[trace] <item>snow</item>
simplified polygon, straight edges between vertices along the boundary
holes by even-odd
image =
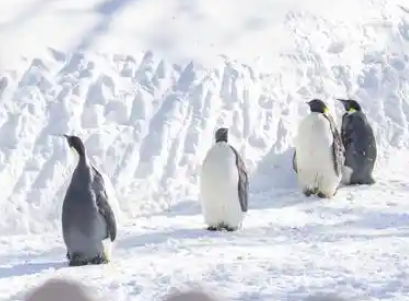
[[[113,300],[156,300],[172,288],[197,283],[231,300],[299,300],[319,292],[327,292],[371,300],[409,300],[408,276],[409,246],[407,237],[409,184],[406,164],[409,153],[409,56],[409,7],[405,0],[348,0],[332,2],[321,0],[290,1],[270,0],[188,0],[81,0],[16,0],[0,2],[0,185],[2,192],[0,199],[0,300],[21,300],[24,291],[54,277],[67,277],[82,281],[91,286],[101,295]],[[327,102],[336,121],[340,124],[342,109],[335,97],[354,97],[360,101],[376,134],[379,151],[375,174],[377,184],[370,187],[343,187],[333,200],[304,199],[299,190],[291,166],[292,147],[298,123],[307,112],[306,101],[316,96]],[[80,134],[94,164],[110,176],[121,208],[121,229],[111,265],[66,268],[60,222],[62,199],[76,161],[64,140],[52,134]],[[235,233],[209,233],[205,231],[198,201],[198,176],[201,163],[212,142],[213,132],[219,126],[229,126],[232,143],[243,156],[251,174],[250,210],[240,231]]]

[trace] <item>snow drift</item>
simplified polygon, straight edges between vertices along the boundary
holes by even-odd
[[[61,203],[76,160],[69,152],[65,141],[49,134],[76,134],[84,139],[88,153],[96,165],[110,175],[125,217],[129,218],[189,208],[197,210],[198,176],[201,161],[212,142],[215,129],[220,126],[229,127],[231,134],[231,141],[242,154],[251,172],[251,202],[259,202],[257,195],[267,193],[273,198],[276,193],[296,189],[296,181],[291,168],[292,142],[299,119],[307,112],[306,100],[317,96],[328,103],[336,120],[340,122],[342,107],[333,99],[337,97],[353,97],[360,101],[374,127],[380,150],[380,165],[387,165],[391,152],[406,153],[409,146],[409,104],[405,96],[409,93],[409,58],[405,51],[409,44],[409,22],[404,11],[395,6],[395,15],[376,19],[367,19],[358,24],[349,25],[310,13],[289,11],[285,16],[281,30],[294,49],[274,55],[274,64],[261,66],[242,63],[224,56],[212,56],[209,61],[194,60],[175,63],[170,59],[153,51],[114,55],[89,51],[66,52],[51,48],[35,56],[28,55],[20,59],[18,66],[2,71],[0,85],[0,180],[1,186],[0,207],[3,213],[0,225],[1,232],[6,234],[59,229]],[[392,8],[383,8],[378,15],[388,13]],[[263,48],[257,48],[261,56],[264,52]]]

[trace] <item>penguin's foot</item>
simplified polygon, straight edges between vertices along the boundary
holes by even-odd
[[[206,229],[209,231],[220,231],[220,227],[210,226],[209,225]]]
[[[69,266],[72,267],[76,266],[93,265],[105,264],[109,262],[109,261],[106,255],[105,254],[99,255],[98,255],[90,260],[83,259],[82,256],[79,255],[74,253],[69,260]]]
[[[229,232],[237,231],[238,229],[238,227],[235,227],[225,226],[224,229]]]
[[[350,185],[372,185],[376,183],[376,181],[372,178],[365,180],[360,180],[352,181],[351,180]]]
[[[304,188],[303,193],[306,197],[310,197],[311,195],[315,194],[315,191],[312,189],[305,189]]]
[[[236,231],[238,228],[239,227],[230,226],[224,223],[223,223],[219,225],[219,227],[222,231],[223,230],[230,232]]]
[[[336,195],[336,191],[337,192],[336,190],[333,195],[329,195],[322,192],[318,192],[317,195],[320,199],[321,198],[329,199]]]
[[[208,226],[207,229],[209,231],[221,231],[225,230],[229,232],[237,231],[238,227],[231,227],[224,224],[221,224],[217,226]]]
[[[69,259],[69,265],[70,267],[79,266],[83,266],[88,264],[88,262],[82,258],[83,257],[78,254],[75,253],[71,255]]]
[[[109,263],[109,261],[106,255],[104,254],[100,255],[99,255],[94,258],[90,261],[90,264],[98,265],[101,264],[105,264]]]

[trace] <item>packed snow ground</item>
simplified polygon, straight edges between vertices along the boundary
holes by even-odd
[[[235,0],[231,1],[112,0],[54,1],[17,0],[0,2],[0,179],[2,194],[0,198],[0,300],[20,300],[23,291],[53,276],[67,276],[82,280],[113,300],[154,300],[172,287],[196,282],[214,289],[228,298],[242,300],[298,300],[315,291],[333,291],[374,300],[408,300],[408,208],[409,105],[407,97],[409,90],[409,9],[406,1],[348,0],[330,4],[326,1]],[[346,96],[358,98],[375,130],[379,146],[379,160],[376,171],[377,184],[371,187],[343,187],[333,200],[306,199],[300,195],[291,166],[292,144],[298,122],[307,112],[306,101],[313,97],[325,99],[339,124],[343,108],[332,99]],[[50,134],[77,134],[84,138],[89,155],[97,165],[111,176],[122,211],[122,229],[112,263],[106,266],[66,268],[60,226],[62,199],[76,160],[69,152],[65,141]],[[250,211],[242,230],[236,233],[209,233],[205,231],[198,203],[198,173],[202,159],[212,143],[213,132],[217,126],[229,126],[232,142],[244,157],[251,173]]]

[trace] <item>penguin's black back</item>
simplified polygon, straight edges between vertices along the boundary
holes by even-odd
[[[352,114],[345,113],[343,116],[342,123],[341,134],[344,146],[347,147],[354,147],[355,150],[359,152],[365,152],[367,156],[371,157],[376,156],[376,143],[374,134],[371,125],[369,124],[365,115],[363,112],[356,112]]]
[[[372,128],[367,119],[365,114],[361,111],[359,111],[351,114],[345,113],[342,118],[341,135],[345,150],[345,164],[358,172],[364,171],[366,175],[371,173],[377,157],[377,148],[375,136]]]

